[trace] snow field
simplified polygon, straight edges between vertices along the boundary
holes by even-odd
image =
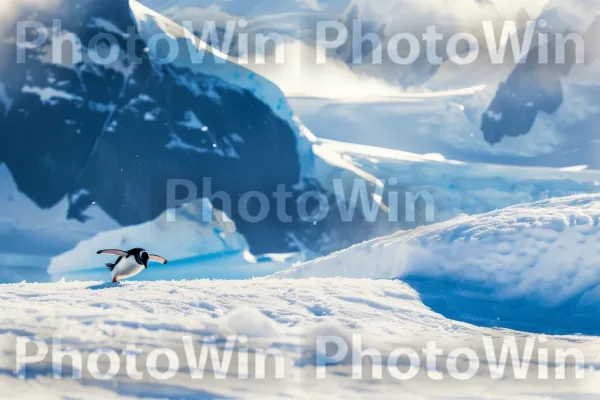
[[[449,320],[427,308],[413,289],[400,281],[353,279],[313,279],[299,280],[257,279],[249,281],[233,281],[127,282],[118,286],[88,282],[1,285],[0,290],[0,352],[0,383],[7,398],[34,398],[43,390],[47,398],[82,395],[86,398],[252,398],[263,397],[326,398],[334,394],[338,398],[396,398],[401,393],[414,398],[452,398],[469,392],[475,398],[505,398],[509,396],[532,399],[553,398],[571,398],[599,393],[596,370],[598,338],[589,337],[543,337],[548,348],[575,348],[586,356],[585,364],[577,367],[569,360],[564,380],[537,380],[539,358],[534,351],[529,377],[515,381],[510,367],[504,380],[493,380],[483,359],[478,373],[469,381],[460,381],[451,377],[445,367],[451,349],[468,346],[483,357],[482,337],[486,336],[498,344],[506,335],[514,337],[520,347],[528,340],[536,340],[537,336],[506,330],[492,330]],[[52,379],[52,366],[62,365],[66,377],[73,372],[68,356],[60,362],[49,356],[42,362],[28,366],[25,381],[15,377],[16,337],[29,337],[50,342],[53,335],[61,335],[63,348],[82,351],[84,360],[96,349],[107,348],[121,354],[131,354],[126,345],[134,342],[140,358],[136,360],[143,375],[141,380],[130,379],[123,365],[116,377],[106,381],[93,378],[84,366],[81,379]],[[397,380],[384,369],[382,379],[373,378],[370,371],[374,364],[367,356],[361,364],[348,357],[327,366],[324,379],[317,379],[316,356],[320,351],[315,338],[332,335],[346,341],[349,349],[376,349],[385,358],[398,348],[423,349],[431,339],[444,351],[437,364],[443,380],[435,381],[428,377],[424,361],[414,378],[404,381]],[[196,344],[208,337],[215,337],[217,348],[226,349],[228,335],[244,335],[246,343],[235,342],[231,366],[225,379],[213,378],[214,367],[208,367],[203,379],[191,379],[181,338],[188,335]],[[254,359],[261,349],[279,349],[283,355],[284,376],[277,379],[274,361],[267,369],[266,379],[254,379]],[[158,347],[172,349],[181,360],[177,372],[165,357],[159,357],[156,368],[163,373],[173,371],[174,375],[167,380],[155,379],[144,368],[150,353]],[[237,379],[240,365],[250,365],[250,379]],[[363,365],[364,379],[351,379],[357,364]],[[465,360],[458,362],[459,370],[464,372],[467,366]],[[553,377],[557,367],[550,364],[548,376]],[[106,358],[98,369],[105,372],[108,368]],[[400,360],[400,370],[405,371],[410,365]],[[577,371],[585,371],[583,378],[575,379]],[[354,334],[360,334],[361,344],[355,340]],[[249,359],[243,359],[247,348]]]

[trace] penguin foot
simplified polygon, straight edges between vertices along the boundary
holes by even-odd
[[[119,283],[118,279],[116,278],[117,277],[113,278],[112,282],[115,283]]]

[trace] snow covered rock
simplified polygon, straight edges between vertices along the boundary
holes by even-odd
[[[563,81],[568,79],[583,82],[581,68],[574,73],[575,66],[590,65],[600,58],[600,53],[597,49],[596,38],[599,32],[600,14],[589,13],[589,8],[598,8],[599,2],[593,1],[551,1],[536,20],[534,27],[536,34],[546,35],[549,43],[543,43],[538,40],[533,41],[534,45],[504,82],[500,84],[493,100],[483,116],[481,128],[485,138],[490,144],[495,144],[507,137],[515,137],[528,134],[532,129],[539,114],[555,115],[564,102],[569,106],[573,102],[570,91],[565,92]],[[595,138],[595,130],[589,132],[589,127],[598,126],[598,115],[583,115],[580,122],[585,122],[586,127],[583,132],[577,132],[578,136],[589,135]],[[567,44],[558,39],[557,34],[563,38],[571,36],[580,39]],[[594,79],[593,83],[597,91],[598,80]],[[540,49],[545,49],[546,56],[541,55]],[[583,148],[579,151],[585,152]]]
[[[372,1],[362,0],[320,1],[316,4],[303,2],[236,2],[216,0],[166,2],[146,0],[146,4],[178,21],[189,20],[200,30],[205,20],[234,21],[244,18],[249,24],[243,33],[275,33],[284,36],[287,51],[285,65],[250,66],[286,89],[294,107],[306,125],[320,137],[420,153],[439,152],[449,158],[472,162],[559,167],[583,165],[598,169],[600,165],[596,156],[600,141],[596,128],[600,122],[598,116],[600,50],[596,38],[599,32],[598,3],[594,0],[510,2],[500,1],[461,1],[449,6],[436,0],[417,1],[409,0]],[[447,38],[458,32],[474,34],[479,41],[479,59],[464,66],[444,58],[441,65],[432,65],[425,57],[425,43],[421,43],[421,56],[408,66],[387,61],[385,45],[391,35],[401,32],[414,33],[418,39],[431,24],[444,34],[444,40],[438,41],[437,53],[442,57],[446,55]],[[337,53],[332,50],[326,65],[314,65],[314,36],[316,21],[343,21],[351,35],[354,18],[362,20],[363,34],[374,34],[383,39],[383,63],[373,63],[373,49],[368,39],[357,48],[363,49],[363,62],[355,65],[332,59]],[[504,22],[515,21],[522,35],[528,21],[534,21],[534,40],[526,63],[518,65],[509,44],[502,63],[491,63],[481,21],[492,21],[498,45]],[[586,64],[574,66],[573,41],[567,43],[567,64],[554,62],[557,47],[554,42],[555,33],[579,33],[584,36]],[[537,33],[550,33],[549,63],[538,62]],[[343,61],[348,61],[352,39],[348,39],[337,54]],[[297,46],[293,41],[304,41],[304,46]],[[294,59],[294,53],[303,55]]]
[[[14,22],[35,10],[35,19],[53,33],[53,20],[60,20],[62,33],[67,39],[78,38],[73,44],[65,40],[65,51],[55,51],[61,42],[51,35],[43,46],[15,45],[14,33],[0,47],[0,54],[5,61],[0,68],[0,162],[6,166],[20,192],[42,209],[49,209],[66,200],[69,208],[63,217],[87,225],[96,206],[120,226],[141,224],[157,217],[167,208],[167,180],[186,179],[197,185],[199,195],[226,191],[234,201],[244,192],[274,193],[278,185],[285,185],[290,192],[307,178],[312,163],[310,147],[280,90],[267,80],[207,49],[204,63],[193,62],[200,45],[179,26],[134,1],[118,0],[99,1],[78,1],[77,8],[56,3],[40,9],[28,2],[15,8],[14,20],[2,27],[3,32],[16,32]],[[231,214],[255,253],[286,251],[293,247],[286,238],[286,232],[295,230],[294,224],[283,225],[271,214],[260,223],[250,224],[240,217],[235,202]],[[164,62],[165,40],[178,44],[178,57],[170,62]],[[94,47],[89,40],[97,34],[113,36],[116,42],[110,48],[102,40]],[[108,51],[119,55],[114,62],[97,63],[98,58],[105,59]],[[17,64],[17,52],[24,52],[25,63]],[[26,40],[34,40],[36,31],[28,31]],[[211,188],[205,187],[204,178],[211,178]],[[162,38],[158,46],[153,40],[158,34]]]

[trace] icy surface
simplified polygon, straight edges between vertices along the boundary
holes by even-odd
[[[537,380],[537,359],[534,354],[527,380],[515,380],[510,365],[505,380],[492,380],[485,363],[476,377],[467,381],[457,381],[444,372],[442,381],[432,381],[422,368],[414,379],[401,382],[384,373],[383,380],[371,379],[368,372],[362,380],[351,379],[352,365],[344,361],[328,367],[326,380],[315,380],[315,336],[330,335],[351,338],[353,334],[362,334],[362,349],[374,348],[387,355],[391,349],[403,347],[421,349],[432,339],[444,352],[437,364],[444,365],[450,349],[467,346],[481,353],[482,336],[490,336],[496,344],[506,335],[515,336],[519,346],[537,336],[516,332],[481,328],[447,319],[427,308],[413,289],[400,281],[348,279],[281,280],[259,279],[250,281],[127,282],[119,286],[92,282],[0,285],[0,355],[0,382],[4,396],[23,399],[38,398],[41,390],[47,400],[81,396],[87,399],[140,398],[267,398],[280,397],[305,398],[396,398],[403,395],[415,399],[462,398],[467,393],[473,398],[502,398],[547,399],[550,392],[553,399],[593,398],[599,394],[597,364],[598,339],[591,337],[545,337],[548,347],[580,349],[586,356],[585,365],[576,367],[569,361],[565,380]],[[181,354],[179,373],[170,380],[152,380],[140,364],[143,380],[127,379],[124,366],[118,376],[108,381],[97,380],[84,373],[81,380],[52,380],[52,364],[50,358],[25,370],[25,381],[14,376],[15,342],[17,336],[51,340],[52,335],[61,335],[63,348],[83,350],[84,357],[97,348],[114,349],[119,353],[134,341],[142,361],[155,347],[167,347]],[[272,369],[267,369],[267,379],[253,379],[254,370],[251,362],[250,379],[236,379],[234,367],[226,379],[213,379],[213,371],[209,366],[203,379],[192,381],[182,352],[182,336],[191,336],[195,343],[214,335],[222,349],[226,335],[247,334],[247,345],[236,344],[236,352],[247,347],[251,354],[257,349],[277,348],[284,353],[285,374],[283,379],[275,379]],[[586,368],[583,380],[574,378],[576,368]],[[69,357],[65,357],[62,364],[67,375],[71,373]],[[160,371],[167,371],[166,359],[159,359]],[[362,368],[370,372],[368,356]],[[554,376],[555,366],[549,365],[549,376]],[[234,355],[231,365],[238,365]],[[54,360],[55,367],[62,362]]]

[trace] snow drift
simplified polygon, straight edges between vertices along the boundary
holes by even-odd
[[[515,206],[478,216],[464,216],[439,224],[374,240],[308,263],[297,265],[275,276],[290,278],[321,277],[337,277],[399,279],[412,283],[421,293],[426,304],[457,319],[476,321],[480,323],[545,331],[600,332],[600,325],[595,317],[600,309],[600,194],[546,200],[535,203]]]

